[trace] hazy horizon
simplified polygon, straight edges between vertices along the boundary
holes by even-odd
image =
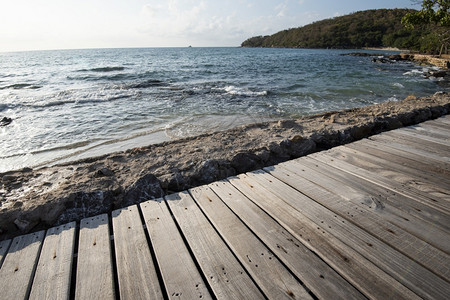
[[[343,15],[362,10],[386,8],[412,8],[419,9],[420,5],[408,0],[389,1],[385,0],[375,1],[344,0],[339,2],[330,0],[314,1],[310,0],[256,1],[250,0],[208,1],[174,0],[165,1],[159,0],[148,1],[140,0],[123,1],[117,0],[78,1],[72,0],[61,1],[55,0],[39,1],[33,0],[17,0],[3,5],[0,15],[0,52],[12,52],[19,51],[112,48],[141,48],[204,47],[238,47],[246,39],[253,36],[272,34],[281,30],[303,26],[319,20]]]

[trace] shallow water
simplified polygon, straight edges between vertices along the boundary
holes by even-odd
[[[71,50],[0,53],[0,118],[6,116],[13,119],[12,124],[0,128],[0,172],[25,167],[32,167],[88,157],[212,131],[227,129],[243,124],[283,118],[294,118],[302,115],[367,105],[392,100],[400,100],[411,94],[423,96],[448,88],[441,83],[422,77],[423,67],[408,63],[384,64],[373,63],[369,57],[339,56],[350,51],[289,49],[203,48],[149,48],[137,49]]]

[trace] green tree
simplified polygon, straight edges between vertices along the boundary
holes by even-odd
[[[416,25],[424,25],[433,23],[438,24],[445,27],[450,27],[450,0],[423,0],[422,7],[421,11],[412,12],[405,15],[402,19],[402,23],[407,27],[412,28]]]
[[[434,24],[435,26],[433,32],[426,36],[423,41],[426,45],[421,45],[421,50],[427,49],[427,53],[429,51],[433,52],[436,44],[440,45],[439,55],[441,55],[444,49],[447,53],[450,40],[450,0],[423,0],[421,11],[412,12],[405,15],[402,19],[402,24],[407,28],[412,29],[417,26],[428,27]]]

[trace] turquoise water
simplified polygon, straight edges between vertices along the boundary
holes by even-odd
[[[350,51],[326,50],[222,48],[151,48],[146,49],[129,49],[73,50],[0,53],[0,118],[9,117],[13,119],[12,124],[0,128],[0,171],[37,166],[87,157],[207,132],[225,129],[248,123],[285,118],[294,118],[302,115],[367,105],[392,100],[400,100],[411,94],[422,97],[447,88],[442,83],[422,77],[423,67],[408,63],[384,64],[373,63],[369,57],[339,56]]]

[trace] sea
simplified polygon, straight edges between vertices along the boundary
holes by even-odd
[[[0,127],[0,172],[30,167],[34,168],[86,158],[210,132],[229,129],[240,125],[282,119],[296,118],[307,115],[404,99],[407,95],[424,96],[448,89],[448,83],[424,77],[427,68],[408,62],[390,64],[374,63],[370,57],[341,56],[341,54],[362,50],[320,50],[253,48],[186,48],[98,49],[16,52],[0,53],[0,118],[11,118],[11,124]]]

